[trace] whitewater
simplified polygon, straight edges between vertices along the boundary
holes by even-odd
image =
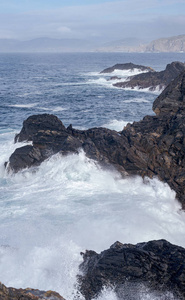
[[[0,135],[0,204],[1,208],[0,221],[0,279],[5,285],[20,288],[30,287],[45,290],[53,290],[58,292],[67,300],[76,298],[76,276],[79,272],[79,264],[83,261],[80,253],[87,249],[100,252],[108,248],[116,241],[124,243],[135,243],[158,239],[165,239],[172,243],[185,247],[184,235],[185,231],[185,215],[175,197],[175,192],[170,189],[168,185],[156,179],[142,178],[138,176],[122,178],[120,174],[115,170],[104,169],[96,162],[86,157],[83,151],[66,156],[55,155],[37,167],[23,170],[15,174],[6,172],[4,165],[14,150],[26,143],[14,144],[14,135],[20,131],[23,122],[29,115],[48,112],[55,114],[63,121],[66,127],[71,123],[77,128],[89,128],[95,126],[102,126],[119,131],[129,122],[137,121],[147,114],[152,114],[152,102],[157,97],[155,93],[136,91],[126,91],[114,88],[99,71],[116,63],[132,62],[151,66],[156,69],[164,68],[166,63],[175,60],[184,60],[184,54],[161,56],[147,54],[143,55],[119,54],[91,54],[51,55],[0,55],[1,76],[0,81],[1,90],[0,94],[1,104]],[[133,299],[151,300],[162,299],[146,290],[141,290],[139,296]],[[112,290],[104,290],[98,300],[116,300],[116,296]],[[174,299],[172,294],[162,296]]]

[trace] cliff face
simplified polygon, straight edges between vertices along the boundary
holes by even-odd
[[[154,102],[153,107],[156,116],[146,116],[140,122],[136,122],[129,124],[119,133],[115,131],[104,128],[94,128],[87,130],[76,130],[70,125],[67,129],[56,116],[46,114],[33,116],[24,121],[22,131],[16,136],[16,141],[28,140],[33,142],[33,145],[29,145],[16,149],[6,165],[8,169],[16,172],[24,168],[38,165],[47,158],[55,153],[59,152],[63,155],[70,153],[78,153],[79,149],[83,149],[88,157],[96,160],[104,166],[113,166],[120,171],[123,175],[138,175],[151,177],[156,176],[163,181],[168,183],[172,189],[176,190],[177,196],[185,209],[185,126],[184,122],[185,116],[185,71],[173,81],[169,85]]]
[[[168,38],[163,38],[152,41],[149,45],[146,46],[145,51],[146,52],[185,52],[185,35],[178,35],[180,36],[176,36]]]

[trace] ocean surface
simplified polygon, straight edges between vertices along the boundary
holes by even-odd
[[[100,252],[108,248],[117,240],[123,243],[134,243],[164,238],[175,244],[185,247],[185,213],[181,211],[181,206],[175,199],[175,192],[171,190],[167,184],[161,182],[156,178],[152,179],[136,177],[123,179],[119,173],[103,169],[94,161],[87,158],[83,152],[63,157],[57,154],[41,164],[38,168],[24,170],[16,174],[8,174],[4,168],[4,164],[15,149],[26,143],[14,144],[14,135],[20,131],[23,122],[29,115],[46,113],[54,114],[60,118],[66,127],[70,124],[75,128],[84,129],[101,126],[117,130],[122,130],[126,123],[140,120],[147,114],[152,115],[152,104],[160,91],[155,92],[135,90],[126,90],[113,87],[108,75],[101,75],[100,71],[117,63],[124,63],[131,62],[151,67],[158,71],[163,70],[167,64],[173,61],[185,61],[185,53],[159,54],[140,53],[136,54],[114,53],[68,53],[64,54],[0,54],[0,212],[0,281],[9,286],[20,288],[30,287],[46,290],[55,290],[68,300],[74,299],[76,294],[76,276],[79,272],[78,268],[83,259],[79,254],[87,249]],[[137,300],[176,299],[170,294],[153,294],[145,290],[133,292],[129,299]],[[116,296],[113,291],[105,289],[98,300],[117,300]],[[137,73],[138,69],[133,72],[113,72],[119,77],[125,78],[129,75]]]

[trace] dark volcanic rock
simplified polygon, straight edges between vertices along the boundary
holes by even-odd
[[[138,69],[142,71],[145,71],[156,72],[150,67],[139,65],[138,65],[131,63],[125,63],[123,64],[117,64],[111,67],[107,68],[100,72],[100,74],[107,73],[111,73],[115,70],[131,70]]]
[[[131,295],[134,291],[134,287],[144,285],[151,291],[160,291],[163,293],[166,291],[170,291],[180,299],[185,299],[185,249],[181,247],[173,245],[164,240],[158,240],[145,243],[140,243],[135,245],[129,244],[124,244],[117,242],[108,249],[98,254],[93,251],[86,251],[83,255],[83,262],[80,267],[83,274],[79,276],[79,290],[84,296],[86,300],[89,300],[95,297],[101,292],[103,287],[113,287],[119,296],[121,290],[127,290],[127,298],[121,297],[121,299],[140,299],[139,295]],[[129,293],[129,288],[131,289]]]
[[[16,140],[21,141],[25,140],[32,141],[33,145],[27,145],[16,150],[9,159],[8,168],[16,172],[24,168],[37,165],[53,154],[60,152],[61,154],[76,153],[82,148],[88,157],[94,159],[104,165],[108,166],[112,166],[119,170],[123,175],[136,175],[153,177],[158,176],[162,181],[167,182],[172,189],[177,193],[177,197],[185,209],[185,126],[184,122],[185,116],[185,71],[175,79],[161,94],[154,102],[153,108],[157,115],[144,117],[140,122],[135,122],[126,126],[123,131],[119,133],[115,131],[104,128],[94,128],[87,130],[76,130],[70,125],[67,129],[56,116],[46,114],[29,117],[23,124],[23,127],[19,135],[17,135]]]
[[[13,287],[8,288],[0,282],[0,299],[3,300],[65,300],[64,298],[57,293],[52,291],[42,291],[34,289],[26,288],[28,289],[19,289],[11,288]]]
[[[181,73],[185,70],[185,64],[180,62],[173,62],[170,64],[168,64],[165,70],[160,72],[151,72],[143,73],[133,76],[128,77],[128,81],[115,83],[114,86],[124,88],[132,88],[132,89],[136,87],[140,89],[148,88],[152,91],[158,88],[159,90],[163,89],[174,79]]]

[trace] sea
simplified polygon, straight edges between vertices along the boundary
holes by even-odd
[[[6,172],[4,165],[13,151],[27,143],[14,143],[15,134],[19,132],[25,119],[34,114],[53,114],[60,118],[65,126],[72,124],[73,128],[85,129],[96,127],[105,127],[119,131],[123,129],[127,123],[141,120],[145,115],[153,115],[152,106],[154,100],[159,95],[160,91],[122,89],[114,87],[113,83],[121,79],[110,80],[110,76],[114,75],[125,80],[129,76],[138,73],[139,69],[124,71],[116,71],[112,74],[99,74],[102,70],[115,64],[130,62],[151,67],[158,71],[164,70],[167,64],[173,61],[185,62],[185,53],[29,53],[0,53],[0,60],[0,246],[0,279],[6,286],[18,288],[25,288],[29,287],[42,290],[53,290],[59,293],[67,300],[76,299],[77,293],[79,298],[83,300],[83,296],[78,293],[76,276],[80,273],[79,266],[82,261],[80,253],[86,250],[93,250],[99,253],[108,248],[116,241],[123,243],[135,243],[158,239],[165,239],[172,243],[185,247],[185,214],[175,197],[175,193],[167,184],[160,181],[157,177],[152,179],[138,177],[132,177],[122,178],[118,172],[102,168],[97,162],[87,158],[82,150],[77,154],[63,156],[56,154],[36,168],[25,169],[15,174]],[[125,299],[138,300],[177,299],[169,292],[162,294],[151,292],[144,288],[134,291]],[[97,300],[116,300],[117,297],[113,290],[105,288]]]

